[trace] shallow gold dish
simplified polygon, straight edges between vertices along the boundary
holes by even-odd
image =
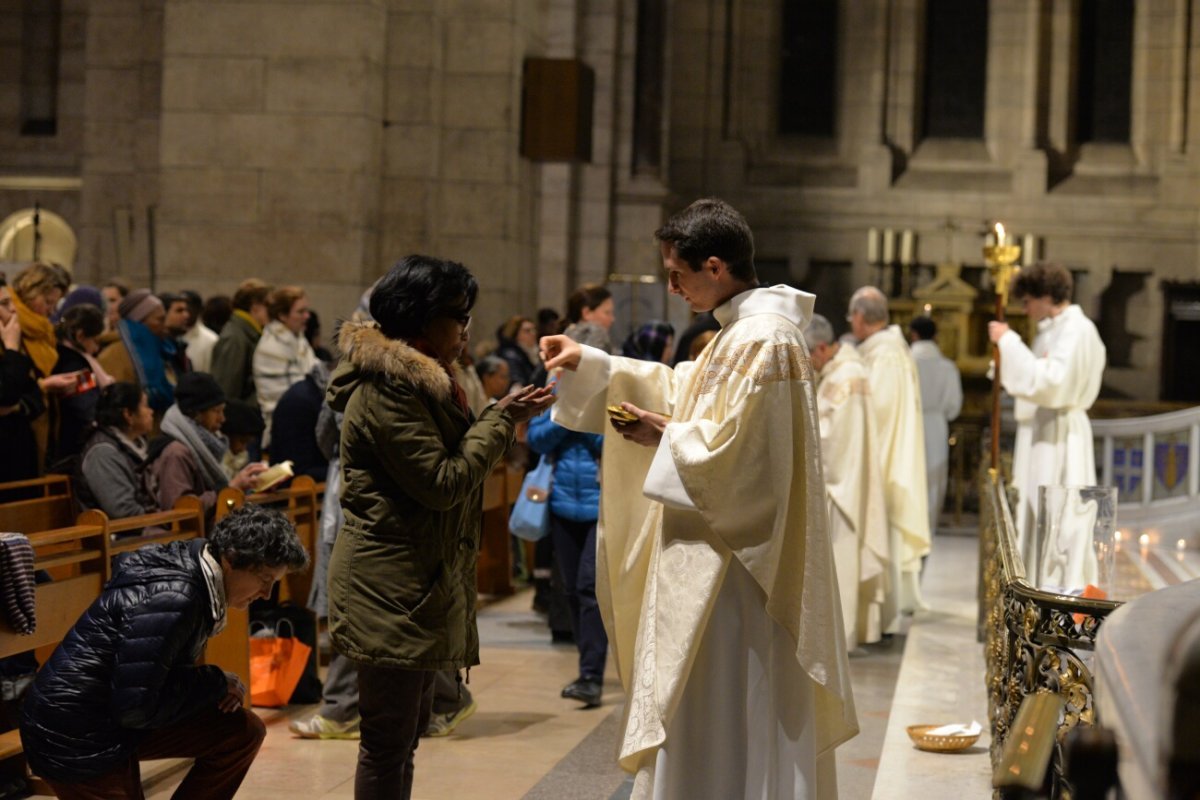
[[[928,735],[928,731],[941,727],[940,725],[911,725],[906,729],[910,738],[918,749],[934,752],[952,752],[964,750],[975,744],[981,734],[963,734],[944,736]]]
[[[610,418],[616,422],[623,423],[633,423],[638,421],[638,417],[634,414],[625,409],[619,405],[610,405],[605,408]]]

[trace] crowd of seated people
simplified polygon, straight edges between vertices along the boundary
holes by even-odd
[[[268,462],[292,461],[294,471],[324,482],[328,463],[315,442],[315,429],[333,356],[319,344],[320,327],[309,310],[306,293],[298,286],[273,287],[257,279],[245,279],[231,296],[204,297],[192,290],[158,293],[114,277],[101,286],[75,285],[68,270],[54,264],[32,263],[9,277],[0,273],[0,432],[9,453],[0,462],[0,482],[34,479],[51,472],[72,476],[74,494],[81,508],[97,508],[114,520],[169,509],[185,494],[199,497],[211,521],[218,491],[227,486],[250,491]]]

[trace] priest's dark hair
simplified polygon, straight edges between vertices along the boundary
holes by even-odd
[[[1012,288],[1013,297],[1019,300],[1028,297],[1036,298],[1049,297],[1056,306],[1071,300],[1073,288],[1073,279],[1071,273],[1059,264],[1050,262],[1039,262],[1031,266],[1022,268],[1018,274]]]
[[[752,232],[744,217],[728,203],[716,198],[704,198],[694,202],[685,209],[673,216],[654,233],[659,242],[673,246],[677,256],[698,272],[709,257],[716,257],[723,261],[733,277],[746,282],[757,282],[757,277],[754,264],[754,245]]]
[[[369,308],[371,315],[379,325],[385,336],[395,339],[413,339],[421,336],[431,321],[440,316],[467,315],[473,307],[478,293],[478,284],[468,269],[460,263],[422,255],[409,255],[397,262],[385,276],[378,281],[371,294]]]

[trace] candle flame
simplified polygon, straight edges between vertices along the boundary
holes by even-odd
[[[1179,551],[1184,551],[1186,548],[1186,542],[1183,538],[1176,541],[1176,549]]]
[[[1148,534],[1142,533],[1138,540],[1141,547],[1147,547],[1150,542],[1150,537]]]

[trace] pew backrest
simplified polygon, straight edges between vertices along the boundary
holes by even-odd
[[[64,475],[49,475],[37,479],[0,483],[0,530],[26,534],[70,527],[74,523],[75,507],[69,478]]]

